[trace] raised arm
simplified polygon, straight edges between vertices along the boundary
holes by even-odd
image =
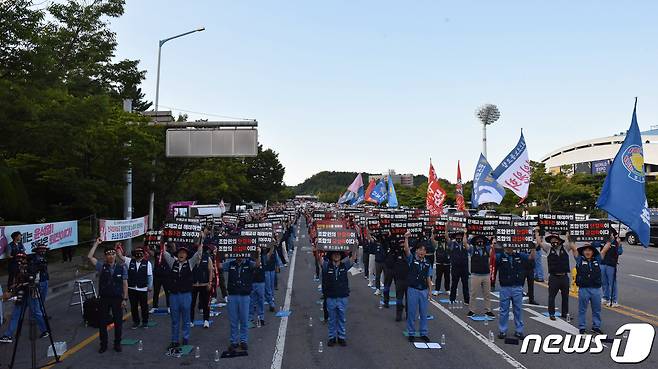
[[[542,249],[543,250],[547,252],[550,251],[550,245],[549,245],[542,241],[539,230],[538,226],[534,231],[535,237],[536,242],[537,246],[541,247]]]
[[[611,242],[612,241],[608,240],[602,249],[600,253],[601,254],[601,258],[604,258],[608,251],[610,250],[611,246]]]
[[[404,244],[404,250],[406,257],[409,257],[411,254],[409,244],[409,239],[411,235],[412,234],[408,231],[407,231],[404,236],[404,241],[403,246]]]
[[[165,247],[166,247],[164,243],[162,244],[161,245],[161,251],[165,261],[170,269],[173,265],[175,260],[173,256],[168,252],[166,251]]]
[[[573,258],[578,256],[578,252],[576,244],[572,239],[569,233],[567,233],[567,241],[569,245],[569,249],[571,250]]]
[[[90,262],[96,267],[96,265],[98,261],[95,257],[95,253],[98,246],[102,241],[101,240],[99,236],[94,242],[92,247],[87,256]]]

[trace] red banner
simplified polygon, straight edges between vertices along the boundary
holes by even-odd
[[[426,206],[431,216],[438,216],[442,214],[443,204],[446,198],[446,192],[441,186],[439,182],[431,162],[430,163],[429,173],[428,180],[428,185],[426,201]]]
[[[461,176],[460,165],[459,161],[458,160],[457,178],[456,189],[455,187],[456,195],[456,205],[457,211],[462,212],[466,211],[465,210],[465,202],[463,194],[463,189]]]

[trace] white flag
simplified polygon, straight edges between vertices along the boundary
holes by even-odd
[[[525,199],[528,193],[531,174],[531,167],[526,144],[524,139],[523,132],[515,148],[509,153],[492,173],[492,175],[500,185],[509,189],[522,199]]]

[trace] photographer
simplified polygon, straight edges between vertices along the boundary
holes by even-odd
[[[46,258],[46,254],[48,250],[48,246],[42,243],[37,245],[32,249],[36,252],[28,257],[28,267],[30,274],[35,275],[38,280],[39,291],[42,302],[45,302],[47,296],[49,283],[48,263]]]
[[[8,299],[9,295],[16,296],[16,300],[14,308],[8,328],[0,339],[0,343],[12,343],[14,334],[18,326],[21,315],[23,315],[25,308],[29,306],[31,313],[31,319],[36,319],[38,327],[41,333],[40,338],[44,338],[49,336],[38,298],[35,294],[30,294],[30,286],[35,287],[39,284],[37,276],[30,273],[30,268],[28,268],[27,255],[22,252],[16,253],[14,259],[16,262],[16,274],[13,280],[14,284],[10,287],[9,292],[2,299]]]

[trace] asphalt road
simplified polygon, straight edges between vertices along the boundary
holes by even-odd
[[[540,368],[553,369],[557,367],[582,368],[623,367],[610,358],[611,343],[600,354],[533,354],[520,352],[521,345],[511,345],[497,339],[492,343],[488,341],[489,331],[497,334],[497,320],[486,325],[466,318],[467,308],[450,309],[435,298],[428,310],[435,318],[429,322],[429,333],[434,342],[439,342],[441,335],[445,335],[446,345],[440,350],[415,349],[403,335],[404,322],[395,323],[395,309],[379,309],[378,297],[368,288],[362,272],[350,277],[350,294],[347,321],[348,347],[327,347],[327,327],[323,322],[317,282],[313,281],[314,265],[308,237],[302,236],[287,268],[279,275],[279,287],[276,298],[277,310],[282,305],[292,311],[290,318],[278,318],[267,311],[265,327],[250,329],[249,356],[213,361],[214,351],[227,349],[229,326],[225,308],[210,329],[193,328],[190,345],[200,347],[201,357],[197,360],[193,355],[176,358],[166,357],[164,353],[169,342],[170,330],[169,316],[153,316],[157,326],[146,329],[130,330],[130,320],[124,324],[124,338],[143,339],[144,351],[138,351],[136,346],[125,346],[122,353],[109,352],[98,354],[98,330],[83,326],[79,307],[68,307],[70,294],[66,293],[47,300],[47,307],[56,341],[66,341],[69,348],[58,368],[118,368],[122,367],[165,368],[187,367],[194,368],[428,368],[436,367],[455,368]],[[620,308],[603,310],[603,330],[612,335],[622,324],[645,322],[658,327],[658,310],[655,305],[658,289],[658,257],[658,248],[626,247],[619,270]],[[559,319],[556,324],[541,315],[547,307],[525,305],[524,317],[526,334],[535,333],[543,336],[575,332],[575,327]],[[15,368],[29,368],[29,341],[25,337],[20,344]],[[639,368],[658,368],[658,354],[654,349],[647,360],[631,366]],[[0,368],[6,367],[11,355],[11,345],[0,345]],[[47,340],[42,339],[37,342],[36,352],[41,364],[46,362]],[[545,306],[548,289],[540,286],[536,288],[536,301]],[[577,299],[570,297],[570,309],[575,319],[577,308]],[[498,306],[496,297],[492,295],[494,308]],[[323,352],[317,350],[322,340]]]

